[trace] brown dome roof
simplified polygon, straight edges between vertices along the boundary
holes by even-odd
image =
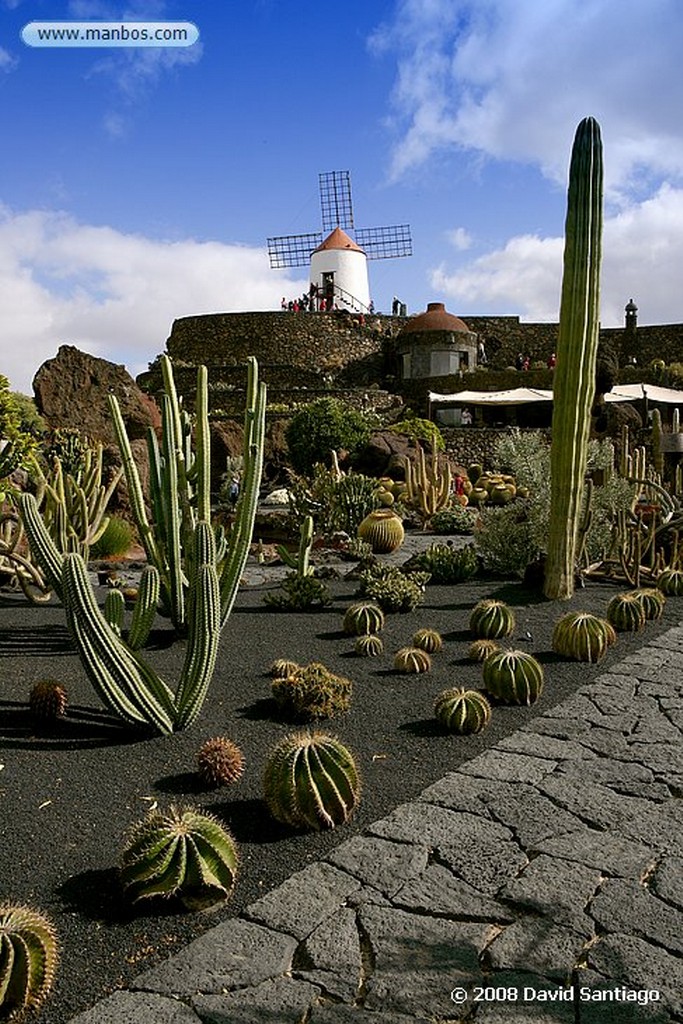
[[[443,303],[439,302],[429,302],[425,312],[409,319],[401,330],[400,334],[410,334],[428,331],[441,331],[452,332],[459,331],[470,332],[470,328],[459,318],[447,312]]]
[[[348,234],[338,227],[337,226],[313,252],[320,252],[326,250],[348,250],[362,252],[364,251],[352,240]]]

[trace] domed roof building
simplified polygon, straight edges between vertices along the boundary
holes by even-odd
[[[396,340],[396,352],[399,360],[401,380],[446,376],[474,370],[477,363],[477,335],[460,319],[447,311],[442,302],[430,302],[425,312],[409,319],[398,334]]]

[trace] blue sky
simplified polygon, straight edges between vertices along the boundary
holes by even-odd
[[[351,172],[356,223],[366,227],[409,222],[413,232],[413,258],[371,263],[371,288],[377,309],[388,310],[396,294],[416,313],[437,299],[458,315],[517,314],[527,320],[556,319],[559,296],[567,165],[574,129],[583,116],[593,115],[602,123],[607,181],[602,310],[604,325],[621,324],[624,304],[634,296],[642,323],[683,322],[680,280],[683,261],[683,7],[678,0],[350,0],[338,6],[265,0],[136,0],[128,4],[105,0],[0,0],[0,369],[17,389],[30,393],[33,373],[63,343],[71,343],[139,372],[163,348],[174,317],[197,313],[278,308],[281,295],[293,297],[307,284],[305,271],[271,272],[265,250],[266,236],[313,231],[320,227],[318,172],[345,169]],[[33,20],[133,21],[191,20],[201,32],[198,45],[174,49],[37,49],[22,44],[20,29]]]

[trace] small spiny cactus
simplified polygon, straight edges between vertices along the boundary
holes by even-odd
[[[201,747],[197,756],[197,763],[199,772],[204,782],[211,786],[220,786],[237,782],[244,770],[244,756],[239,747],[228,737],[220,736],[208,739]]]
[[[424,628],[419,630],[413,635],[412,644],[415,647],[423,650],[430,654],[437,653],[443,649],[443,638],[439,632],[430,628]]]
[[[284,738],[272,752],[267,762],[264,774],[265,799],[274,819],[294,827],[321,830],[343,824],[349,819],[360,799],[360,776],[352,753],[336,738],[320,732],[293,734]]]
[[[667,596],[679,596],[683,595],[683,570],[671,568],[666,568],[657,576],[657,587],[661,592]]]
[[[66,689],[58,682],[54,680],[47,679],[36,682],[30,693],[29,702],[30,710],[35,717],[45,721],[55,721],[64,716],[68,701]]]
[[[461,734],[479,733],[490,724],[491,716],[491,707],[484,694],[476,690],[466,690],[462,688],[454,688],[443,691],[436,699],[434,709],[437,720],[451,731]]]
[[[472,642],[468,650],[468,656],[469,660],[477,662],[483,662],[490,656],[501,651],[501,647],[495,640],[485,639],[480,639]]]
[[[29,907],[3,902],[0,906],[0,1019],[17,1019],[26,1012],[38,1009],[46,999],[54,979],[58,957],[58,945],[54,926],[48,918]]]
[[[171,806],[166,814],[157,808],[134,825],[127,838],[122,856],[121,879],[125,892],[134,901],[160,896],[167,897],[177,895],[188,909],[203,907],[229,897],[235,885],[238,862],[237,850],[233,838],[217,819],[194,808]]]
[[[350,705],[352,693],[352,685],[351,680],[333,673],[320,663],[313,662],[306,666],[297,668],[292,674],[285,678],[274,678],[272,684],[273,696],[280,710],[288,717],[298,720],[308,721],[321,718],[332,718],[347,711]]]
[[[416,647],[404,647],[397,652],[394,658],[394,668],[397,672],[406,674],[415,673],[427,673],[431,668],[431,660],[430,656],[426,651]]]
[[[636,632],[644,627],[646,620],[645,612],[642,602],[631,592],[624,592],[613,597],[608,604],[606,612],[606,617],[616,630],[623,632]]]
[[[517,650],[511,650],[492,655],[483,662],[483,680],[488,693],[507,704],[530,705],[536,702],[542,693],[544,680],[542,666],[531,654]]]
[[[383,629],[385,621],[384,613],[379,606],[371,602],[358,602],[348,607],[343,617],[343,631],[348,635],[374,634]]]
[[[270,665],[269,674],[274,678],[286,678],[291,675],[299,669],[299,664],[289,659],[277,659]]]
[[[664,593],[657,588],[648,587],[650,588],[640,588],[632,592],[634,597],[639,600],[645,613],[645,617],[647,621],[655,621],[660,619],[663,613],[666,602],[666,597]]]
[[[384,645],[382,639],[376,634],[365,634],[357,637],[355,644],[355,650],[357,654],[366,657],[376,657],[381,655],[384,651]]]
[[[504,602],[493,599],[484,599],[476,604],[471,613],[469,623],[470,630],[475,637],[483,639],[496,639],[510,635],[514,631],[515,621],[514,613]]]
[[[614,628],[609,621],[587,612],[578,611],[565,614],[555,625],[552,638],[552,649],[560,655],[577,661],[595,663],[601,660],[608,648],[616,642],[617,638]]]

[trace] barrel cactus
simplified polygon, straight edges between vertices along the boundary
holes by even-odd
[[[279,709],[290,719],[308,721],[321,718],[332,718],[347,711],[350,705],[353,685],[349,679],[334,674],[321,663],[313,662],[305,666],[299,667],[289,677],[272,679],[272,692]]]
[[[300,667],[298,663],[288,659],[280,658],[282,659],[277,659],[270,665],[269,674],[274,678],[286,678],[291,675]]]
[[[500,645],[495,640],[487,639],[479,639],[472,642],[468,649],[468,656],[469,660],[477,662],[482,662],[493,654],[498,653],[501,649]]]
[[[491,707],[489,701],[480,691],[461,688],[452,688],[444,691],[436,698],[434,709],[436,719],[449,730],[461,734],[479,733],[490,724],[491,716]]]
[[[30,710],[35,717],[47,722],[57,720],[65,715],[68,699],[66,690],[59,682],[49,679],[45,679],[37,682],[31,690],[29,697]]]
[[[477,603],[471,613],[469,623],[470,630],[475,637],[485,639],[495,639],[508,636],[513,632],[515,625],[514,613],[504,602],[493,599],[485,599]]]
[[[511,650],[492,655],[483,662],[483,681],[488,692],[503,703],[522,705],[530,705],[536,702],[542,693],[544,680],[542,667],[535,657],[525,652],[517,650]]]
[[[206,741],[201,747],[197,756],[197,764],[199,773],[205,783],[211,786],[220,786],[237,782],[244,770],[244,756],[239,747],[226,736],[217,736]]]
[[[384,613],[380,607],[373,602],[363,601],[351,605],[347,608],[343,618],[343,632],[349,635],[360,635],[377,633],[383,629],[385,621]]]
[[[125,841],[120,875],[124,891],[134,901],[160,896],[166,897],[177,896],[188,909],[200,908],[229,897],[235,885],[238,865],[237,850],[232,836],[216,818],[193,807],[172,807],[166,813],[156,808],[134,825]]]
[[[657,587],[661,592],[667,596],[683,596],[683,570],[671,568],[666,568],[657,576]]]
[[[405,534],[401,519],[390,508],[379,508],[369,514],[360,524],[358,528],[358,536],[371,545],[373,553],[389,553],[399,548],[403,542]]]
[[[636,590],[632,592],[634,597],[639,600],[645,613],[645,617],[647,621],[655,621],[661,618],[666,602],[666,596],[659,588],[645,587]]]
[[[420,647],[402,647],[396,654],[394,660],[394,669],[398,672],[407,674],[414,673],[423,673],[428,672],[431,668],[431,659],[429,654]]]
[[[352,814],[360,799],[360,776],[352,753],[335,737],[320,732],[291,734],[281,741],[268,758],[264,774],[265,798],[272,815],[276,820],[294,827],[318,830],[333,828],[346,822]]]
[[[58,945],[54,926],[48,918],[27,906],[3,902],[0,906],[0,1019],[17,1019],[25,1013],[38,1009],[43,1003],[53,983],[58,959]]]
[[[556,623],[553,631],[552,644],[553,650],[560,655],[578,661],[594,663],[600,661],[610,646],[615,643],[617,638],[614,628],[608,620],[586,612],[580,611],[566,614]]]
[[[430,654],[436,653],[442,650],[443,646],[443,638],[439,632],[431,628],[424,628],[419,630],[413,635],[412,644],[415,647],[423,650]]]
[[[384,650],[384,645],[382,639],[376,634],[369,633],[358,636],[355,643],[355,650],[357,654],[366,657],[376,657],[382,654]]]
[[[606,614],[608,620],[616,630],[623,632],[636,632],[644,627],[646,620],[645,612],[642,602],[631,592],[624,592],[613,597],[608,604]]]

